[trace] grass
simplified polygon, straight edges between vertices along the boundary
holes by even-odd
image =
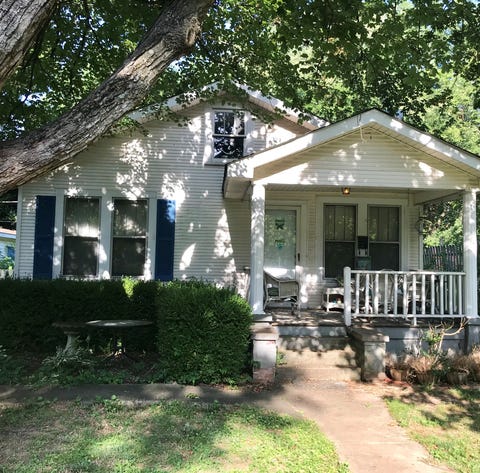
[[[461,473],[480,473],[480,391],[475,388],[456,388],[438,387],[427,390],[417,390],[411,391],[398,397],[387,397],[387,404],[392,415],[400,425],[406,429],[411,437],[423,445],[435,459],[449,466],[455,471]]]
[[[4,407],[0,412],[0,472],[5,473],[47,472],[138,473],[169,472],[297,472],[348,473],[348,466],[340,463],[333,445],[318,429],[314,423],[246,406],[227,406],[216,403],[207,405],[186,401],[165,401],[148,405],[126,405],[113,398],[92,403],[74,402],[48,402],[41,400],[16,407]]]

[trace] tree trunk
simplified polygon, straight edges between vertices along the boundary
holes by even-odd
[[[4,85],[6,81],[16,69],[23,61],[30,47],[40,32],[45,26],[49,20],[54,10],[56,4],[56,0],[0,0],[0,48],[0,89]]]
[[[83,150],[105,132],[123,116],[140,104],[161,73],[167,68],[170,63],[190,50],[199,34],[201,23],[214,0],[176,0],[165,7],[157,20],[133,53],[115,73],[71,110],[52,123],[23,137],[0,145],[0,195],[6,191],[22,184],[39,175],[58,167]]]

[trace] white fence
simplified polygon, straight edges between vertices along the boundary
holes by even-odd
[[[412,320],[413,324],[417,324],[417,318],[434,317],[464,317],[464,286],[465,272],[403,271],[390,271],[352,270],[347,266],[344,270],[344,316],[346,325],[351,325],[352,317],[401,317]],[[350,291],[345,290],[350,287]]]

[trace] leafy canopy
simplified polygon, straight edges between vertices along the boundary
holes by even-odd
[[[391,0],[269,0],[261,2],[254,0],[218,0],[204,23],[203,33],[193,52],[173,65],[146,99],[145,103],[159,102],[169,96],[213,82],[237,81],[282,99],[290,106],[310,111],[333,121],[374,105],[390,113],[402,112],[404,119],[421,126],[429,106],[454,106],[451,100],[440,101],[446,97],[429,93],[441,86],[441,74],[453,73],[472,88],[473,100],[478,101],[480,26],[480,7],[477,1],[432,0],[428,2]],[[142,36],[158,15],[165,2],[161,0],[74,0],[61,2],[48,26],[41,34],[23,66],[0,93],[0,130],[4,138],[13,138],[51,121],[84,97],[116,68],[135,47]],[[436,132],[439,128],[429,123]],[[456,140],[454,131],[449,134]]]

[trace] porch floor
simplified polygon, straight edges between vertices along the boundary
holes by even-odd
[[[272,316],[273,321],[273,325],[280,326],[284,325],[295,326],[344,326],[344,320],[343,313],[339,311],[331,311],[327,312],[320,309],[301,309],[300,315],[292,314],[289,308],[277,307],[279,308],[268,308],[265,313]],[[370,326],[385,327],[412,327],[411,321],[400,317],[356,317],[352,319],[352,326],[361,326],[366,324]],[[416,327],[424,325],[428,327],[428,319],[424,320],[420,319]]]

